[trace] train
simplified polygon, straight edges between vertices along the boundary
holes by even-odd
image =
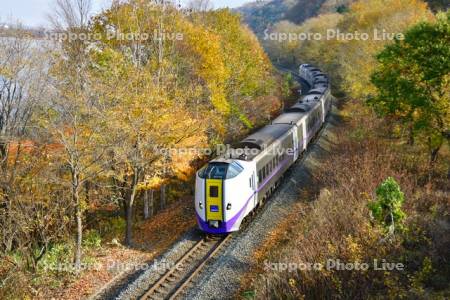
[[[198,226],[200,230],[208,234],[225,234],[238,231],[244,219],[264,203],[281,183],[282,176],[302,155],[325,122],[332,108],[332,102],[331,87],[329,77],[315,66],[308,64],[301,64],[298,70],[298,74],[309,86],[308,92],[302,95],[294,105],[284,110],[284,112],[265,126],[241,141],[233,145],[222,155],[212,160],[196,172],[195,189],[195,209]]]

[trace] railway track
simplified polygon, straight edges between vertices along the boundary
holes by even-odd
[[[200,240],[189,250],[164,274],[146,291],[144,295],[140,297],[141,300],[152,299],[176,299],[189,285],[197,274],[199,274],[206,265],[227,243],[231,238],[231,234],[224,237],[215,237],[207,236]]]
[[[179,298],[192,286],[193,278],[203,280],[199,278],[205,276],[197,276],[217,254],[228,245],[231,238],[231,235],[221,238],[204,237],[193,245],[193,238],[197,239],[198,235],[187,237],[190,247],[186,253],[186,248],[182,247],[177,247],[180,249],[175,259],[176,263],[167,271],[163,275],[153,272],[144,272],[141,274],[126,277],[115,287],[111,284],[114,288],[107,289],[97,296],[90,299],[174,299]],[[265,207],[263,206],[254,211],[251,216],[245,218],[242,224],[241,231],[244,231],[260,211]],[[282,72],[290,72],[305,88],[305,90],[309,89],[309,85],[305,82],[301,80],[297,74],[291,70],[283,68]],[[311,142],[313,146],[315,142],[322,133],[327,124],[326,122]],[[306,157],[305,155],[295,163],[302,164]],[[170,258],[169,261],[175,261]]]

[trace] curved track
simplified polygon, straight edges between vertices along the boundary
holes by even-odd
[[[213,257],[226,248],[231,240],[231,235],[221,237],[214,237],[208,236],[204,237],[193,245],[188,250],[184,250],[182,255],[171,268],[157,278],[149,279],[154,272],[149,272],[131,276],[124,277],[123,282],[114,289],[110,287],[105,288],[105,290],[111,289],[112,293],[103,292],[90,299],[109,299],[113,298],[122,299],[132,298],[143,299],[169,299],[182,298],[186,291],[192,287],[193,279],[200,280],[204,280],[206,274],[198,275],[209,266],[208,262],[213,261],[217,261]],[[291,70],[277,66],[283,73],[291,73],[296,80],[302,85],[302,90],[309,90],[309,85],[297,74]],[[244,219],[242,230],[257,216],[256,210],[249,218]],[[149,283],[150,287],[146,283],[144,289],[141,288],[143,282]],[[302,164],[304,157],[295,164]],[[319,130],[318,137],[320,134],[324,130]],[[259,207],[258,212],[263,208]],[[193,241],[190,236],[189,240]],[[236,235],[237,239],[240,236]]]
[[[171,268],[154,283],[140,299],[174,299],[182,293],[193,279],[205,266],[223,247],[231,238],[231,234],[223,237],[207,236],[199,241],[178,260],[172,268]]]

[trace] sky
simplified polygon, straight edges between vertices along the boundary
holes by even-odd
[[[48,20],[47,15],[52,12],[52,7],[55,1],[56,0],[0,0],[0,23],[14,23],[18,21],[27,26],[48,26]],[[214,8],[225,7],[237,7],[249,1],[250,0],[210,0],[213,4]],[[107,7],[111,0],[93,0],[94,10],[98,12],[103,8]],[[188,0],[176,0],[181,2],[181,4],[188,3]]]

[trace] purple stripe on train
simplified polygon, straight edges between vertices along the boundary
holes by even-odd
[[[235,216],[226,222],[222,222],[219,228],[211,228],[207,221],[202,220],[202,218],[196,212],[197,222],[202,231],[213,234],[221,234],[230,232],[233,227],[238,220],[246,209],[250,201],[255,195],[258,192],[287,164],[292,157],[292,155],[290,155],[272,172],[268,178],[264,180],[261,186],[254,192],[252,194],[246,201],[244,205]],[[311,138],[313,137],[313,134],[309,135],[308,134],[303,138],[301,147],[303,147],[304,143],[309,143]],[[318,121],[313,127],[314,133],[323,122]]]
[[[196,213],[197,220],[200,227],[203,231],[214,234],[226,233],[229,232],[244,212],[246,209],[250,201],[255,195],[258,192],[288,163],[292,156],[288,156],[270,175],[266,180],[265,179],[259,188],[254,192],[252,194],[246,201],[243,207],[239,211],[236,215],[226,222],[222,222],[219,228],[211,228],[207,222],[201,219],[201,217]]]

